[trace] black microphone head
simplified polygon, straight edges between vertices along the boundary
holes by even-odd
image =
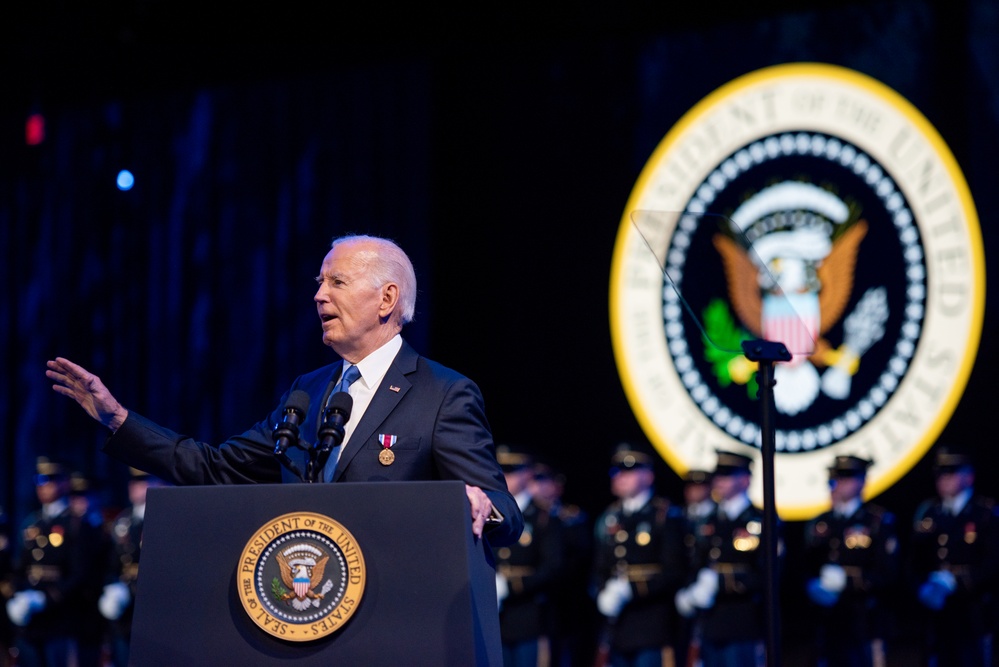
[[[309,394],[302,390],[294,390],[289,396],[285,404],[285,411],[291,410],[300,412],[304,416],[308,411],[310,400]]]
[[[344,417],[344,423],[348,420],[352,411],[353,400],[349,393],[342,391],[333,394],[330,403],[330,412],[340,412]]]

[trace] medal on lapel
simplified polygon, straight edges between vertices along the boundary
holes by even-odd
[[[385,466],[391,465],[395,459],[395,455],[391,448],[397,441],[397,436],[389,434],[378,434],[378,440],[383,448],[379,453],[378,458],[380,463]]]

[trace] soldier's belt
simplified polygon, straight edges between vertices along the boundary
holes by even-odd
[[[655,576],[659,575],[662,571],[662,566],[655,564],[628,564],[622,568],[624,573],[630,582],[642,582],[647,581]]]
[[[52,583],[60,581],[62,577],[61,569],[55,566],[35,565],[30,565],[27,570],[27,578],[32,584],[43,583]]]
[[[123,583],[132,583],[137,580],[138,572],[138,563],[130,563],[123,567],[120,579]]]
[[[497,569],[500,574],[508,578],[522,578],[536,574],[536,568],[527,566],[517,566],[503,565],[501,564]]]

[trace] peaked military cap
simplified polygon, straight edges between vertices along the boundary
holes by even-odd
[[[949,448],[940,448],[936,454],[933,469],[935,474],[942,474],[951,473],[963,468],[973,468],[973,460],[968,454],[956,451]]]
[[[653,466],[653,458],[648,452],[628,442],[622,442],[616,446],[611,459],[611,473],[612,475],[622,471],[636,469],[651,469]]]
[[[524,468],[533,465],[534,459],[526,449],[517,445],[504,444],[497,446],[496,453],[497,460],[504,472],[513,472]]]
[[[74,471],[69,475],[70,483],[70,493],[80,495],[88,493],[92,486],[90,478],[83,473],[78,471]]]
[[[861,477],[865,475],[867,470],[873,463],[873,461],[865,459],[852,455],[839,455],[834,458],[834,462],[828,469],[830,477],[836,478],[857,477]]]
[[[44,456],[39,456],[36,461],[36,485],[42,485],[49,481],[62,480],[68,476],[68,472],[65,466],[60,462],[52,460]]]
[[[720,450],[716,450],[717,458],[714,474],[723,476],[737,474],[749,474],[752,466],[752,459],[745,455],[718,449]]]
[[[683,477],[684,484],[706,484],[711,482],[711,473],[707,471],[699,469],[690,469]]]

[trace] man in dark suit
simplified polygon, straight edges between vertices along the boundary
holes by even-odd
[[[392,241],[370,236],[347,236],[335,240],[322,265],[314,300],[322,326],[323,340],[342,360],[297,378],[276,409],[250,429],[216,447],[172,432],[124,408],[110,393],[98,377],[63,357],[48,362],[47,374],[56,392],[74,398],[92,417],[112,429],[104,450],[114,457],[174,484],[269,483],[298,480],[274,456],[273,428],[282,420],[285,404],[294,389],[306,392],[310,400],[299,437],[315,443],[327,403],[335,388],[349,393],[354,402],[341,447],[336,448],[323,472],[323,479],[335,482],[430,480],[464,480],[475,534],[481,537],[487,524],[492,545],[514,542],[522,530],[522,517],[499,468],[480,390],[473,382],[454,371],[418,355],[401,337],[401,328],[413,318],[416,294],[415,273],[407,255]],[[358,379],[338,385],[340,377]]]

